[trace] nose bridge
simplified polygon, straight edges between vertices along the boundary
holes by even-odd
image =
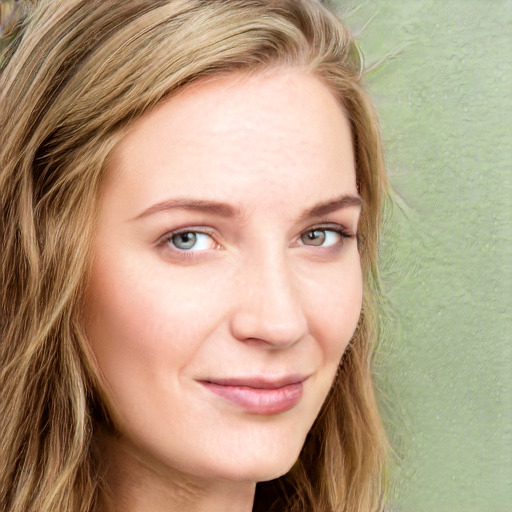
[[[274,248],[260,251],[242,264],[240,270],[241,275],[239,297],[232,320],[232,328],[234,336],[241,341],[256,340],[277,347],[286,347],[300,340],[307,333],[307,322],[300,296],[297,279],[287,259],[285,251]]]

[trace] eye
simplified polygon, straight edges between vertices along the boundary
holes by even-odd
[[[315,228],[305,231],[300,237],[302,244],[311,246],[328,247],[332,246],[340,242],[341,239],[349,236],[345,234],[339,229]]]
[[[168,244],[181,251],[198,251],[216,248],[218,245],[210,234],[194,231],[182,231],[182,232],[171,234],[166,240]]]

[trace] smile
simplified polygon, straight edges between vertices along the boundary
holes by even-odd
[[[201,381],[201,384],[212,393],[225,399],[242,408],[250,414],[269,415],[281,413],[291,409],[300,402],[303,392],[303,385],[304,377],[290,377],[292,378],[281,379],[273,381],[269,381],[262,379],[234,379],[209,381]]]

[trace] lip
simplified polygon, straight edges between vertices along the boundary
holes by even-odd
[[[252,377],[204,380],[200,381],[205,388],[214,394],[240,407],[250,414],[267,415],[278,414],[290,410],[299,403],[303,393],[303,383],[307,377],[297,376],[288,376],[274,379],[267,379],[259,377]]]

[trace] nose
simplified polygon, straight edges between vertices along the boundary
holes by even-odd
[[[298,282],[284,256],[278,257],[268,256],[244,265],[240,272],[240,278],[236,283],[237,290],[235,294],[236,302],[233,313],[230,319],[230,327],[232,335],[239,341],[263,344],[275,348],[285,348],[294,344],[306,336],[308,332],[308,322],[300,296]]]

